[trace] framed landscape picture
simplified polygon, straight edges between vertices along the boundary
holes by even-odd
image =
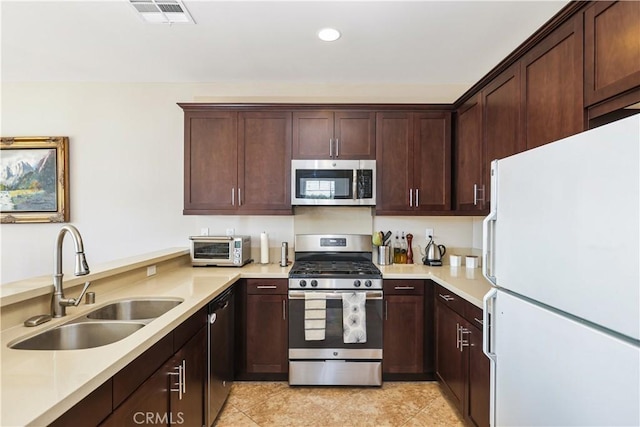
[[[0,145],[0,207],[2,223],[36,223],[69,222],[68,165],[68,137],[2,137]]]

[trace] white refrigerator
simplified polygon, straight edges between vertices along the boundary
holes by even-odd
[[[491,360],[491,424],[495,426],[640,426],[640,113],[633,116],[491,163],[491,211],[483,223],[483,274],[494,285],[484,299],[484,351]]]

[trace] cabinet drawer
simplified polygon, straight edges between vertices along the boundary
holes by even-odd
[[[441,302],[455,311],[460,315],[464,315],[466,301],[453,292],[448,290],[440,285],[436,285],[436,292],[435,296],[436,300]]]
[[[208,307],[206,306],[202,308],[188,319],[174,329],[173,338],[173,352],[177,351],[199,331],[201,327],[202,327],[208,323],[208,312],[207,314]]]
[[[483,324],[482,322],[483,318],[483,310],[471,303],[467,302],[466,301],[464,317],[474,326],[482,330]]]
[[[385,295],[424,295],[424,280],[383,280],[383,290]]]
[[[247,279],[246,282],[247,290],[247,294],[251,295],[270,294],[287,294],[288,282],[286,279]]]

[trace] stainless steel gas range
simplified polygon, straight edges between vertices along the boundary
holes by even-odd
[[[383,295],[382,276],[378,268],[373,264],[371,235],[295,235],[295,261],[289,274],[289,385],[367,385],[378,386],[382,384]]]

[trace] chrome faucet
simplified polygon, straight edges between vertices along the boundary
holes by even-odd
[[[90,271],[85,257],[82,238],[77,228],[72,225],[66,225],[61,228],[58,234],[54,251],[55,262],[54,267],[53,281],[54,291],[52,299],[52,316],[56,318],[61,317],[66,315],[66,306],[78,306],[91,282],[86,282],[82,291],[78,298],[65,298],[63,291],[62,252],[62,246],[64,237],[67,232],[70,233],[74,243],[76,255],[74,275],[79,276],[88,275]]]

